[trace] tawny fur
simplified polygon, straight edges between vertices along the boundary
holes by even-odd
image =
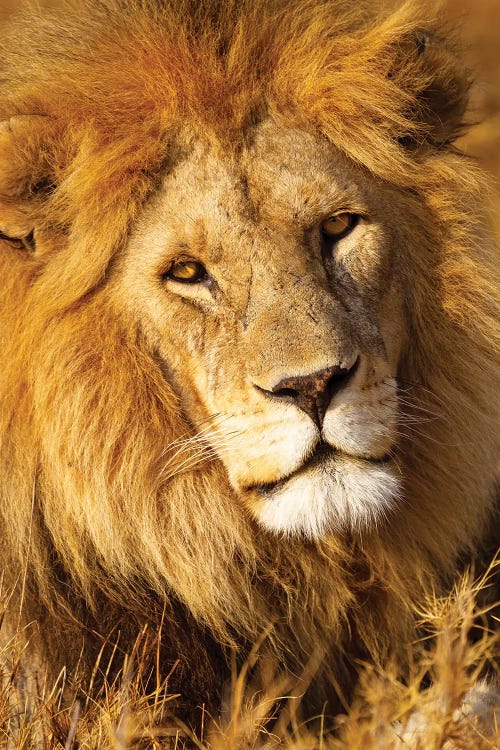
[[[164,616],[165,667],[179,658],[184,663],[176,686],[188,700],[218,703],[227,645],[244,651],[272,625],[268,647],[286,667],[299,671],[316,648],[325,655],[316,688],[318,705],[334,694],[333,681],[350,691],[349,656],[382,658],[389,648],[401,649],[414,637],[413,608],[428,590],[446,585],[455,570],[457,557],[480,546],[493,514],[498,380],[498,261],[481,206],[485,180],[475,166],[450,146],[462,128],[468,82],[461,66],[439,37],[439,23],[412,2],[383,13],[372,3],[262,0],[186,2],[86,0],[53,17],[25,20],[1,44],[0,105],[0,230],[11,237],[36,227],[37,251],[31,258],[0,241],[2,272],[2,372],[0,399],[2,557],[9,583],[17,589],[12,612],[23,610],[22,622],[38,619],[54,671],[93,658],[110,633],[121,631],[120,646],[125,651],[144,621],[155,629]],[[180,126],[192,121],[227,149],[238,150],[252,125],[275,111],[292,125],[324,134],[341,152],[408,197],[400,235],[409,239],[406,269],[408,341],[400,366],[401,383],[417,384],[421,407],[443,414],[400,440],[405,496],[401,511],[374,533],[337,535],[313,543],[280,538],[260,530],[238,507],[221,466],[213,460],[186,472],[184,454],[171,462],[166,446],[191,434],[173,391],[132,320],[108,291],[105,276],[172,157],[169,148]],[[189,695],[191,681],[200,691]]]

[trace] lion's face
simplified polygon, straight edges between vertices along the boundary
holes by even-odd
[[[251,144],[237,156],[225,155],[221,148],[195,139],[185,143],[184,151],[131,238],[118,283],[120,299],[125,296],[178,395],[187,417],[225,465],[231,484],[244,503],[265,526],[273,530],[320,535],[329,527],[371,524],[390,508],[398,494],[398,481],[390,457],[397,436],[398,402],[395,379],[403,329],[399,297],[394,221],[398,213],[391,196],[321,138],[268,121],[259,127]]]

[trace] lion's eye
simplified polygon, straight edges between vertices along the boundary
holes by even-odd
[[[0,239],[6,242],[15,249],[20,250],[33,251],[35,242],[34,239],[34,231],[30,232],[30,234],[25,237],[11,237],[0,231]]]
[[[187,259],[180,259],[175,261],[164,275],[164,278],[183,283],[198,283],[207,279],[208,275],[204,265],[196,261]]]
[[[359,218],[356,214],[345,212],[343,212],[336,215],[334,215],[325,220],[321,224],[321,232],[324,239],[331,242],[339,240],[351,232],[357,224]]]

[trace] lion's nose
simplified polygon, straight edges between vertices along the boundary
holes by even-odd
[[[358,359],[350,368],[334,366],[303,376],[285,378],[280,381],[270,390],[258,388],[267,395],[293,404],[310,416],[317,426],[321,429],[325,414],[335,393],[351,379],[357,367]]]

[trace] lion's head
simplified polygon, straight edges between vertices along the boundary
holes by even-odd
[[[156,357],[196,432],[223,464],[239,503],[269,530],[320,537],[331,531],[371,527],[399,502],[399,472],[391,460],[398,438],[398,396],[396,379],[405,326],[403,306],[405,230],[411,232],[406,204],[392,187],[378,184],[365,170],[354,165],[322,136],[289,126],[283,116],[274,115],[253,127],[251,139],[236,153],[225,153],[216,142],[191,132],[180,133],[181,156],[135,226],[116,273],[109,278],[112,297],[125,302],[129,315],[142,328],[150,352]]]
[[[348,620],[365,643],[386,638],[410,619],[408,604],[427,583],[451,572],[457,554],[480,538],[490,511],[497,450],[495,438],[495,261],[481,206],[482,176],[450,145],[462,126],[468,81],[454,55],[408,5],[389,14],[332,2],[161,3],[88,0],[67,17],[25,23],[2,48],[0,159],[0,244],[2,268],[2,515],[10,569],[28,561],[29,591],[51,611],[72,595],[92,610],[98,591],[121,608],[144,612],[144,600],[171,594],[221,638],[257,636],[271,620],[306,651],[308,640],[337,644]],[[28,48],[16,42],[20,34],[30,37]]]

